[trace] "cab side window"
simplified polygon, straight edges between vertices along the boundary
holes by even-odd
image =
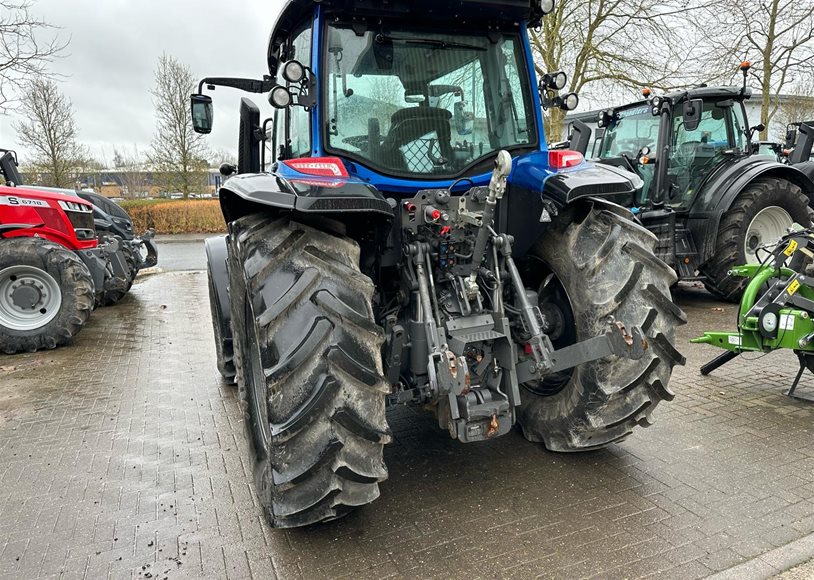
[[[274,120],[274,160],[298,158],[310,155],[312,147],[312,141],[310,119],[310,112],[299,106],[291,106],[286,109],[275,111]],[[297,60],[307,67],[311,68],[312,28],[312,21],[308,19],[295,28],[288,43],[283,49],[284,61]],[[287,82],[282,75],[282,61],[278,69],[276,83],[286,87]]]

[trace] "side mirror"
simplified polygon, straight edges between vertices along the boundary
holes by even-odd
[[[592,132],[591,128],[586,124],[579,120],[575,120],[572,125],[572,133],[570,139],[569,149],[579,152],[586,156]]]
[[[796,142],[798,133],[796,129],[790,126],[787,130],[784,143],[784,147],[787,149],[793,148]]]
[[[212,98],[206,95],[200,94],[193,94],[191,97],[191,113],[195,133],[208,134],[212,131],[213,115],[213,111]]]
[[[700,123],[702,111],[703,111],[703,101],[700,99],[693,99],[685,102],[683,109],[683,117],[684,129],[687,131],[693,131],[697,129]]]

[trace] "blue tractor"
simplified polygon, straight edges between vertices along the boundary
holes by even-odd
[[[444,1],[292,0],[286,3],[269,39],[268,74],[259,79],[206,77],[190,101],[196,131],[211,132],[214,104],[204,90],[220,86],[265,94],[277,112],[262,122],[258,107],[244,97],[240,110],[238,167],[224,165],[220,203],[229,234],[207,242],[211,299],[219,370],[237,385],[255,462],[256,492],[272,526],[293,527],[334,519],[377,498],[386,473],[382,447],[392,440],[385,411],[397,405],[412,405],[433,412],[440,427],[462,443],[497,439],[518,424],[526,438],[555,451],[594,450],[625,439],[636,426],[649,426],[655,406],[674,397],[668,385],[673,367],[684,360],[675,347],[675,327],[687,320],[668,293],[677,275],[653,254],[656,238],[606,197],[633,194],[642,184],[634,174],[618,167],[590,165],[575,150],[547,150],[541,107],[574,108],[577,95],[559,95],[566,78],[560,71],[537,78],[527,32],[554,8],[551,0],[466,0]]]

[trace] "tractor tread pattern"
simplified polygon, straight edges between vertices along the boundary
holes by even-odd
[[[647,337],[648,347],[643,358],[636,361],[614,357],[588,362],[576,368],[568,386],[553,396],[540,396],[523,388],[519,423],[527,439],[545,444],[548,449],[562,452],[594,450],[624,440],[636,426],[649,426],[652,422],[652,412],[662,400],[671,400],[674,395],[667,387],[673,366],[684,360],[675,348],[675,328],[687,321],[685,313],[670,300],[669,288],[676,280],[676,273],[653,254],[656,238],[645,229],[631,221],[618,207],[593,199],[584,220],[567,213],[559,224],[554,224],[532,251],[553,269],[567,287],[579,295],[570,297],[582,320],[592,321],[578,339],[584,340],[603,332],[608,315],[628,325],[639,324]]]
[[[231,223],[230,252],[233,321],[240,325],[254,325],[255,333],[236,331],[234,344],[240,398],[249,439],[254,447],[256,492],[272,527],[294,527],[335,519],[379,497],[379,483],[388,477],[382,447],[392,439],[385,417],[385,393],[389,392],[382,373],[381,350],[383,333],[373,320],[372,301],[373,283],[358,270],[359,248],[355,241],[289,220],[253,214]],[[258,342],[259,358],[248,345],[254,335]]]

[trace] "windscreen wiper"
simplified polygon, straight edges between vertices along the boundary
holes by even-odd
[[[463,43],[454,42],[450,42],[438,39],[420,38],[412,38],[396,37],[382,34],[378,34],[375,39],[377,43],[390,42],[396,41],[411,44],[418,44],[432,46],[441,49],[452,48],[482,51],[486,51],[485,47]]]

